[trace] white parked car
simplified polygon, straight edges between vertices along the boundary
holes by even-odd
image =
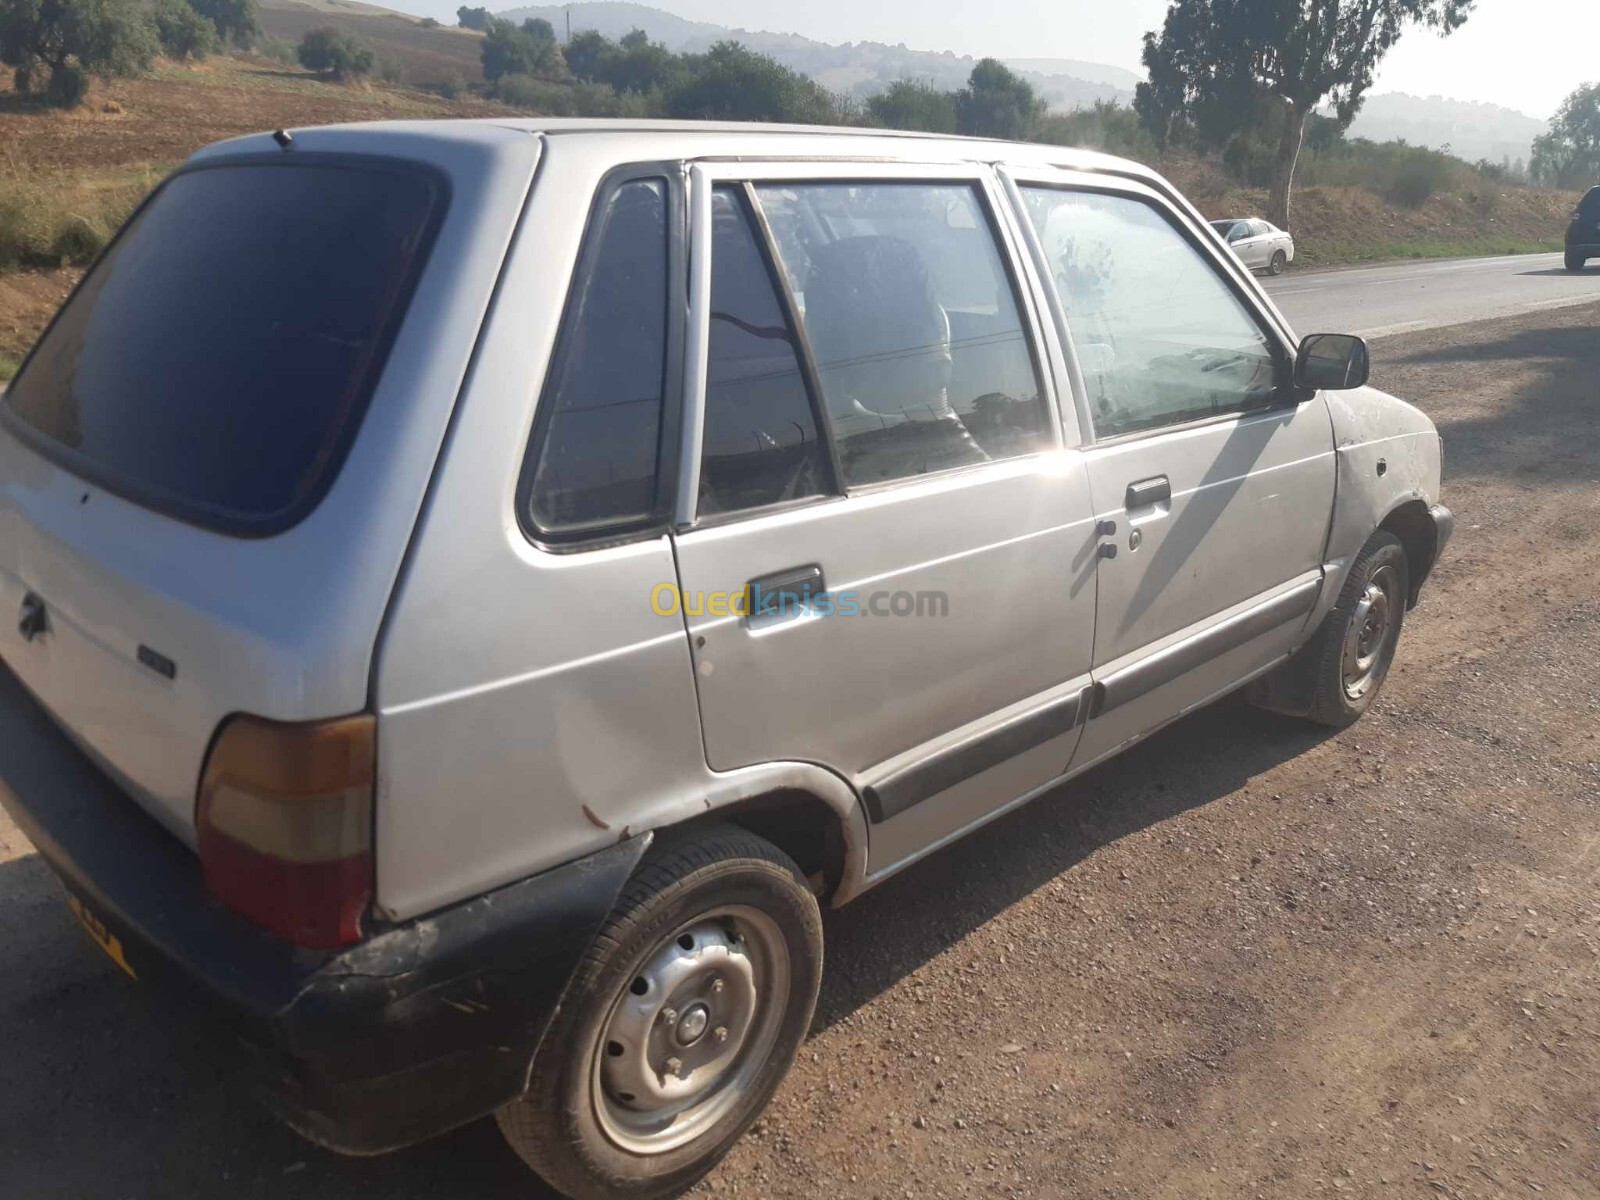
[[[1293,238],[1289,233],[1260,218],[1234,218],[1210,221],[1211,225],[1246,266],[1252,269],[1264,270],[1271,276],[1280,275],[1295,255]]]
[[[944,845],[1228,692],[1335,727],[1358,720],[1384,684],[1403,625],[1454,524],[1440,500],[1440,438],[1426,414],[1369,386],[1366,344],[1347,334],[1299,336],[1171,184],[1136,163],[1052,147],[868,132],[727,125],[497,119],[357,125],[247,137],[202,151],[161,185],[89,273],[21,367],[0,414],[0,797],[57,875],[88,935],[132,982],[190,994],[229,1019],[275,1110],[314,1141],[350,1153],[385,1152],[495,1112],[510,1143],[552,1185],[583,1200],[674,1196],[717,1161],[761,1112],[807,1035],[823,969],[822,907],[842,905]]]

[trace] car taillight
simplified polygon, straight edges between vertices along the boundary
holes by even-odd
[[[216,738],[203,770],[196,813],[199,852],[207,888],[224,904],[280,937],[306,947],[334,947],[357,942],[373,890],[372,819],[376,721],[370,714],[310,723],[283,723],[242,715],[227,719]]]

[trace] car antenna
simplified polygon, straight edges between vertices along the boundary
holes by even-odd
[[[293,146],[293,136],[285,129],[280,128],[273,132],[272,137],[283,150],[287,151]]]

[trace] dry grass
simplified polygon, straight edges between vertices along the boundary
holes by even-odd
[[[14,155],[0,150],[0,270],[84,265],[96,256],[167,169],[163,166],[117,167],[99,171],[32,169],[17,162]]]

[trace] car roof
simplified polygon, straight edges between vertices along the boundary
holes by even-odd
[[[1091,171],[1111,171],[1154,183],[1160,175],[1139,163],[1094,151],[1059,146],[940,134],[850,127],[727,122],[588,118],[494,118],[384,121],[290,129],[294,142],[307,148],[378,152],[403,142],[484,142],[486,135],[603,139],[612,145],[619,161],[641,161],[653,158],[777,157],[818,155],[899,158],[920,162],[1002,162]],[[280,146],[265,132],[217,143],[200,152],[200,158],[251,151],[277,152]]]

